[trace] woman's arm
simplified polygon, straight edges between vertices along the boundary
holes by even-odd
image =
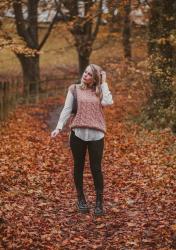
[[[69,88],[66,98],[65,102],[64,107],[60,115],[56,128],[56,130],[60,130],[58,129],[62,130],[63,128],[70,116],[72,111],[73,100],[74,98],[72,92],[70,90],[70,88]]]
[[[103,82],[101,85],[102,92],[103,96],[101,101],[101,105],[104,106],[112,105],[114,103],[112,97],[112,95],[109,89],[107,82]]]

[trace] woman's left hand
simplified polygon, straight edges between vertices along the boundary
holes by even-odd
[[[106,72],[105,71],[101,71],[102,80],[101,84],[102,83],[106,82]]]

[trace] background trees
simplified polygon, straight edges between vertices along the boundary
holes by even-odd
[[[124,67],[128,68],[129,64],[135,66],[139,63],[138,59],[140,56],[136,57],[137,45],[141,40],[144,46],[148,46],[148,54],[145,61],[140,63],[146,64],[148,62],[149,67],[145,71],[146,75],[150,73],[150,81],[153,87],[153,94],[149,104],[146,119],[151,121],[153,125],[160,124],[163,126],[170,126],[174,128],[175,124],[175,72],[176,60],[175,51],[176,45],[175,38],[176,22],[175,17],[176,5],[174,0],[165,1],[153,0],[128,0],[124,1],[110,0],[90,0],[86,1],[76,0],[51,0],[47,1],[41,0],[27,0],[23,1],[19,0],[7,0],[0,4],[0,11],[1,15],[0,26],[0,49],[7,47],[14,52],[20,63],[23,74],[24,90],[25,95],[35,94],[42,90],[40,70],[45,70],[40,63],[43,50],[52,31],[56,30],[55,41],[58,45],[61,41],[56,36],[69,36],[68,45],[64,52],[55,51],[54,45],[52,44],[53,55],[49,66],[53,66],[53,61],[60,57],[62,61],[63,54],[72,62],[72,56],[69,51],[70,46],[75,51],[77,67],[80,76],[92,58],[93,52],[96,46],[100,48],[99,51],[100,57],[105,58],[104,47],[108,44],[116,50],[116,55],[123,54],[120,60],[125,59]],[[10,32],[3,28],[4,13],[10,10],[12,11],[16,31]],[[52,14],[41,30],[40,26],[41,15],[47,16],[47,12]],[[118,61],[120,57],[116,56],[116,58],[107,52],[109,58],[114,57],[112,60]],[[103,41],[100,45],[100,39]],[[147,53],[144,47],[144,53]]]
[[[32,55],[27,55],[24,53],[20,53],[16,52],[17,57],[20,61],[22,67],[25,90],[25,94],[32,93],[37,93],[40,88],[40,68],[39,64],[40,58],[40,51],[48,38],[53,26],[57,19],[58,8],[61,6],[57,4],[56,13],[51,22],[44,36],[39,43],[39,37],[38,14],[38,7],[42,8],[42,2],[39,6],[40,0],[28,0],[24,3],[20,0],[13,0],[12,4],[15,16],[15,20],[17,31],[19,36],[22,37],[25,42],[27,47],[33,50]],[[24,9],[26,9],[27,14],[27,18],[24,18]],[[49,0],[47,5],[51,4]]]
[[[92,52],[92,50],[93,44],[96,38],[98,33],[101,20],[103,0],[98,1],[94,1],[90,0],[86,1],[85,2],[76,0],[76,1],[71,0],[69,1],[63,1],[65,6],[69,11],[73,21],[72,21],[70,29],[69,29],[73,36],[74,37],[76,49],[78,54],[79,68],[79,74],[81,75],[86,67],[89,63],[89,59]],[[80,7],[80,2],[82,3],[81,8]]]
[[[131,5],[131,0],[128,0],[124,5],[124,19],[123,36],[123,42],[124,52],[124,56],[129,59],[131,59],[131,40],[130,42],[131,36],[131,26],[130,28],[131,23],[130,19]]]
[[[151,3],[151,16],[149,26],[149,40],[148,44],[149,52],[151,67],[151,73],[150,78],[154,88],[153,93],[152,99],[150,104],[150,108],[149,117],[155,121],[159,120],[163,127],[167,125],[165,124],[170,124],[170,126],[175,127],[176,125],[176,110],[175,105],[176,101],[175,96],[175,77],[176,73],[175,66],[175,47],[176,15],[175,17],[176,9],[176,4],[174,0],[164,1],[153,0]]]

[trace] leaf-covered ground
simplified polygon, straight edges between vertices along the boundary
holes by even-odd
[[[87,155],[84,177],[85,194],[91,209],[90,214],[84,215],[77,212],[76,203],[76,194],[73,182],[73,163],[69,146],[67,132],[60,133],[54,140],[50,138],[51,129],[47,126],[48,113],[63,101],[62,97],[51,98],[36,105],[18,108],[15,113],[1,129],[0,152],[0,184],[1,188],[0,199],[0,249],[46,250],[69,249],[108,249],[131,250],[167,250],[176,249],[176,229],[175,194],[176,190],[175,173],[176,167],[175,163],[176,139],[168,129],[150,132],[124,119],[127,111],[136,110],[140,104],[141,100],[145,100],[145,90],[134,84],[128,85],[118,83],[113,89],[115,104],[111,107],[106,108],[105,114],[108,130],[106,137],[103,164],[103,169],[105,182],[104,199],[105,215],[101,217],[94,217],[93,212],[95,201],[95,195],[92,177],[90,173],[88,157]]]

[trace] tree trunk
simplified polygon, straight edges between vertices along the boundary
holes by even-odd
[[[38,10],[39,0],[28,0],[24,1],[18,0],[12,0],[14,13],[15,15],[15,20],[17,32],[20,37],[25,41],[26,47],[32,50],[35,50],[35,55],[34,56],[30,55],[25,55],[25,51],[20,53],[16,55],[20,61],[22,67],[24,84],[24,94],[27,96],[32,94],[33,95],[38,94],[39,90],[41,90],[40,85],[40,78],[39,57],[39,53],[36,53],[40,51],[47,40],[50,34],[54,24],[57,20],[57,16],[60,6],[59,5],[53,18],[46,32],[43,37],[39,44],[39,36],[38,31],[39,33],[38,20]],[[23,10],[25,6],[27,9],[27,18],[25,20]]]
[[[129,17],[131,9],[131,0],[128,0],[127,4],[124,7],[125,12],[124,21],[123,36],[123,40],[124,54],[125,58],[131,59],[131,32],[130,17]]]
[[[36,95],[36,97],[41,89],[40,86],[40,73],[39,60],[39,56],[36,55],[35,57],[27,57],[23,55],[18,55],[22,68],[23,72],[24,86],[24,92],[25,96],[34,95]]]
[[[70,11],[71,15],[74,19],[72,27],[70,28],[70,32],[71,32],[75,40],[75,45],[78,53],[79,67],[79,71],[80,77],[89,63],[89,59],[92,52],[92,47],[98,33],[101,19],[102,11],[102,1],[104,0],[100,0],[97,6],[96,5],[96,1],[89,0],[85,1],[84,6],[84,12],[85,12],[83,16],[78,16],[78,11],[79,1],[74,0],[70,0],[68,1],[64,1]],[[90,16],[91,11],[91,7],[93,7],[94,5],[97,9],[96,17],[96,21],[93,20],[94,18]]]
[[[82,25],[81,26],[81,21],[77,27],[76,25],[74,31],[73,29],[73,33],[76,43],[75,43],[77,50],[78,54],[79,66],[79,75],[81,76],[85,69],[89,64],[90,54],[91,56],[93,43],[92,32],[92,22],[87,22],[86,24]]]
[[[79,74],[81,77],[83,73],[86,68],[89,64],[89,56],[87,56],[81,53],[78,54],[79,58]]]
[[[79,65],[79,73],[80,77],[81,77],[85,69],[89,64],[90,58],[90,56],[92,52],[92,42],[90,41],[84,42],[83,43],[80,39],[77,46],[78,55]]]
[[[170,7],[174,1],[172,0],[160,2],[159,0],[155,0],[153,3],[149,28],[149,38],[150,36],[149,45],[149,52],[152,57],[151,80],[154,85],[154,98],[158,99],[166,109],[170,105],[172,94],[172,88],[171,86],[173,74],[173,58],[174,52],[173,47],[168,39],[169,36],[174,27],[172,8]]]
[[[170,36],[176,27],[174,6],[175,0],[163,0],[162,2],[159,0],[153,0],[151,8],[151,16],[149,26],[149,35],[148,50],[150,58],[150,71],[151,69],[150,79],[154,87],[153,91],[153,95],[150,101],[150,107],[148,110],[150,119],[160,126],[164,127],[169,125],[170,126],[176,122],[174,120],[176,116],[176,109],[173,104],[175,101],[173,100],[174,96],[173,79],[175,73],[174,70],[174,49],[172,44],[170,40]]]
[[[148,46],[148,50],[149,56],[157,50],[157,39],[159,39],[161,35],[160,36],[161,29],[160,24],[161,26],[161,20],[162,4],[161,6],[160,1],[153,1],[152,4],[151,11],[151,15],[149,25],[149,37]]]

